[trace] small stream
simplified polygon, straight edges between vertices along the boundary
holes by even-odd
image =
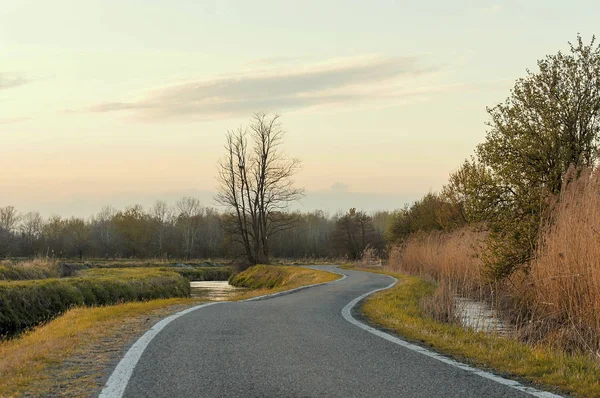
[[[191,293],[191,297],[196,298],[204,298],[213,301],[224,301],[228,300],[237,293],[246,289],[233,286],[228,283],[228,281],[203,281],[199,282],[190,282]]]
[[[455,297],[454,300],[456,311],[463,327],[472,329],[476,331],[483,331],[489,333],[495,333],[505,336],[509,334],[511,330],[508,324],[502,321],[498,315],[497,311],[492,308],[488,303],[462,297]]]

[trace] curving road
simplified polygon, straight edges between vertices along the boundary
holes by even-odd
[[[521,386],[508,380],[495,380],[491,374],[463,368],[459,364],[415,351],[419,347],[403,346],[392,336],[382,337],[349,322],[342,314],[342,309],[359,296],[390,285],[391,279],[382,275],[323,266],[319,268],[345,274],[346,279],[280,296],[256,301],[214,304],[188,313],[170,322],[151,340],[136,364],[119,365],[121,370],[129,366],[133,369],[130,380],[111,376],[112,383],[122,388],[106,387],[102,396],[151,397],[488,397],[516,397],[553,395]]]

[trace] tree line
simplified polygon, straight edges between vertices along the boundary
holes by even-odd
[[[245,257],[244,247],[229,228],[231,214],[202,205],[197,198],[184,197],[171,207],[162,200],[147,208],[135,204],[119,211],[107,205],[98,213],[88,218],[52,216],[44,218],[37,212],[20,213],[14,206],[0,207],[0,258],[21,257],[75,258],[83,260],[93,258],[116,259],[120,258],[203,259],[234,259]],[[385,255],[386,245],[383,237],[392,213],[388,212],[367,213],[351,208],[348,212],[330,215],[322,211],[304,212],[289,212],[288,216],[294,227],[283,230],[269,238],[269,248],[271,256],[277,258],[360,258],[365,248],[373,247],[381,256]]]

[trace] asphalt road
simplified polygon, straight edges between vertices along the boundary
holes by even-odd
[[[318,286],[281,296],[257,301],[217,304],[193,311],[172,321],[148,345],[134,369],[124,393],[125,397],[487,397],[523,397],[526,393],[395,344],[349,323],[341,314],[342,308],[358,296],[391,283],[390,278],[366,272],[336,270],[347,275],[346,279],[330,284]]]

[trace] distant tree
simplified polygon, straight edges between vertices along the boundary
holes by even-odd
[[[395,212],[390,215],[385,234],[386,240],[390,243],[397,243],[402,241],[411,234],[421,231],[427,232],[434,231],[450,231],[466,224],[467,221],[463,213],[463,205],[460,198],[456,198],[440,194],[430,192],[420,199],[414,202],[413,204]]]
[[[66,222],[59,215],[52,215],[43,226],[42,233],[46,248],[45,250],[48,256],[53,257],[62,257],[65,255],[66,245]]]
[[[117,241],[117,233],[114,220],[117,211],[110,206],[104,206],[98,214],[93,219],[91,229],[92,241],[99,255],[107,259],[111,256],[115,256]]]
[[[90,247],[90,226],[83,219],[77,218],[71,218],[66,222],[65,229],[67,232],[67,241],[72,253],[74,253],[81,260]]]
[[[157,200],[151,210],[151,214],[153,223],[153,244],[157,257],[162,257],[166,252],[166,241],[168,237],[169,226],[172,220],[173,215],[171,210],[165,201]]]
[[[269,239],[276,234],[292,227],[294,222],[294,215],[287,211],[290,203],[300,198],[303,194],[303,190],[295,187],[292,178],[300,167],[300,160],[287,158],[281,151],[284,133],[279,122],[279,116],[270,117],[265,114],[259,113],[254,115],[250,129],[240,129],[228,132],[225,146],[226,154],[219,164],[220,189],[215,199],[234,216],[229,218],[232,222],[226,225],[227,230],[243,245],[247,259],[252,264],[269,262]],[[250,138],[252,146],[248,147],[248,138]]]
[[[4,257],[9,256],[13,247],[15,230],[19,221],[20,217],[17,210],[12,206],[0,207],[0,257]]]
[[[124,211],[116,213],[114,220],[115,228],[122,242],[122,245],[128,257],[144,257],[146,245],[150,235],[150,226],[149,217],[147,217],[141,204],[127,207]]]
[[[365,249],[369,246],[382,250],[384,245],[383,236],[374,226],[372,217],[361,211],[357,211],[355,208],[351,208],[348,212],[339,218],[336,222],[335,227],[331,235],[332,244],[338,254],[344,255],[353,260],[360,259]]]
[[[21,222],[19,228],[21,236],[21,240],[23,247],[23,251],[26,256],[33,256],[38,253],[40,240],[43,226],[43,220],[39,212],[28,212],[21,218]]]
[[[198,199],[189,197],[184,197],[176,204],[177,218],[177,225],[181,232],[184,257],[189,258],[193,257],[197,243],[201,220],[204,210]]]

